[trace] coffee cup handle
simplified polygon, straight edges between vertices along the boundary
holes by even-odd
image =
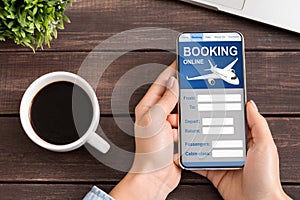
[[[87,143],[91,145],[93,147],[103,153],[107,153],[110,148],[110,147],[109,143],[105,141],[102,137],[100,137],[97,133],[93,132],[89,137],[87,141]]]

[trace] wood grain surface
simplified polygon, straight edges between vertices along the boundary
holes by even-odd
[[[127,161],[114,159],[116,164],[107,166],[100,161],[106,157],[93,156],[83,147],[77,150],[66,153],[56,153],[48,151],[35,145],[26,135],[21,126],[18,118],[12,117],[2,117],[0,120],[0,151],[0,181],[7,181],[11,182],[22,181],[26,182],[31,181],[40,181],[45,182],[49,181],[62,182],[91,182],[95,181],[104,182],[118,181],[123,177],[125,173],[111,168],[127,165],[130,168],[133,157],[129,157]],[[275,118],[267,118],[279,151],[281,172],[281,180],[285,183],[300,183],[300,156],[299,152],[300,144],[299,126],[300,118]],[[115,145],[122,149],[130,152],[134,152],[134,138],[129,134],[133,135],[133,125],[127,124],[126,129],[132,132],[125,132],[118,128],[116,121],[122,121],[122,117],[102,117],[100,123],[103,133],[98,132],[109,140],[112,146]],[[182,182],[187,184],[204,183],[208,183],[205,179],[195,174],[185,172],[183,176]],[[119,158],[113,149],[112,152],[106,156],[114,158]]]
[[[200,31],[237,30],[244,34],[246,43],[246,49],[253,50],[271,50],[275,49],[286,50],[300,50],[300,39],[298,34],[283,30],[267,25],[231,15],[194,6],[174,0],[116,0],[110,1],[88,0],[76,0],[71,8],[67,10],[66,14],[70,17],[72,23],[65,25],[65,30],[59,32],[59,39],[52,42],[51,49],[46,48],[45,51],[89,51],[101,42],[111,36],[120,32],[136,28],[147,27],[161,27],[170,29],[181,32],[186,31]],[[6,43],[0,42],[0,51],[29,51],[31,50],[15,46],[11,43]]]
[[[103,132],[98,129],[98,133],[115,145],[128,152],[134,152],[133,122],[135,106],[143,96],[157,75],[176,58],[175,52],[177,32],[200,31],[238,31],[245,35],[247,90],[248,99],[254,99],[263,115],[267,117],[279,153],[281,180],[285,191],[295,199],[300,199],[300,52],[300,35],[285,30],[220,12],[210,10],[183,3],[177,0],[76,0],[66,13],[73,23],[65,24],[65,29],[59,31],[58,39],[52,41],[51,47],[32,53],[30,49],[15,45],[11,40],[0,42],[0,199],[23,199],[27,200],[44,199],[81,199],[94,184],[108,192],[124,176],[124,172],[103,163],[103,157],[95,157],[84,147],[68,153],[54,153],[38,147],[25,134],[21,126],[19,117],[19,107],[22,96],[30,83],[43,74],[54,71],[67,71],[80,74],[95,88],[101,111],[100,125]],[[173,200],[186,199],[222,199],[215,188],[204,178],[191,172],[184,171],[180,185],[168,198]],[[119,156],[115,164],[129,168],[133,158],[133,154],[127,159],[126,164],[122,163],[122,156],[111,153],[107,157]],[[89,62],[84,62],[88,55],[92,56]],[[89,63],[88,67],[82,63]],[[162,27],[166,32],[161,32]],[[99,74],[102,69],[106,70]],[[93,49],[94,53],[89,54]]]
[[[18,114],[20,101],[25,90],[35,79],[44,74],[49,72],[62,70],[77,73],[79,68],[84,69],[86,73],[82,73],[89,82],[99,77],[99,69],[106,69],[102,75],[98,83],[96,92],[99,100],[102,114],[112,114],[111,103],[113,99],[117,106],[114,109],[115,114],[123,114],[127,112],[133,113],[136,105],[145,93],[148,87],[143,84],[149,83],[144,81],[148,79],[153,82],[162,69],[159,64],[169,65],[176,57],[172,52],[132,52],[126,53],[107,66],[104,63],[108,62],[120,52],[102,52],[93,53],[88,65],[80,66],[89,53],[79,52],[44,52],[42,53],[4,53],[0,54],[0,114]],[[300,72],[299,68],[300,64],[300,52],[246,52],[247,91],[248,99],[254,99],[258,105],[262,114],[300,114]],[[132,71],[138,72],[142,64],[157,63],[143,66],[143,70],[136,75]],[[117,84],[119,79],[127,77],[121,84]],[[113,90],[119,89],[117,93],[112,97]],[[137,85],[142,88],[134,90]],[[130,94],[128,99],[123,98]]]

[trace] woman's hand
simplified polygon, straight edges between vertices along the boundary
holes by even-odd
[[[172,128],[172,124],[177,123],[173,120],[174,116],[170,114],[177,104],[178,98],[178,83],[175,77],[176,73],[175,69],[176,65],[175,62],[161,74],[153,84],[135,109],[136,122],[135,123],[135,130],[136,152],[134,162],[130,171],[122,180],[111,192],[110,194],[117,199],[153,199],[157,200],[166,198],[169,193],[178,185],[181,175],[181,170],[174,162],[173,153],[174,143],[177,139],[178,130]]]
[[[290,199],[284,192],[280,183],[279,168],[279,160],[276,146],[273,140],[270,130],[266,121],[263,116],[260,115],[254,102],[250,100],[247,104],[248,139],[248,147],[247,156],[244,168],[239,170],[232,170],[224,171],[226,170],[216,171],[195,171],[198,173],[208,178],[218,190],[224,199],[252,199],[250,200],[267,199],[273,200],[280,199]]]

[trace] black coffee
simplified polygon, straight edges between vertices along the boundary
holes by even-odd
[[[91,123],[93,115],[93,110],[91,100],[82,88],[70,82],[61,81],[52,83],[46,86],[37,93],[32,103],[30,117],[32,126],[39,137],[48,142],[54,144],[59,144],[59,145],[71,143],[79,139],[88,129]]]

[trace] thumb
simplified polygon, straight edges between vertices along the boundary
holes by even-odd
[[[168,81],[166,86],[167,88],[164,93],[162,97],[160,99],[156,104],[160,106],[164,111],[166,115],[170,114],[171,112],[175,107],[178,101],[179,88],[177,79],[173,76],[171,76]]]
[[[258,111],[256,104],[252,100],[247,103],[247,120],[249,129],[251,136],[253,139],[254,144],[267,144],[274,143],[269,127],[266,120],[265,119]]]

